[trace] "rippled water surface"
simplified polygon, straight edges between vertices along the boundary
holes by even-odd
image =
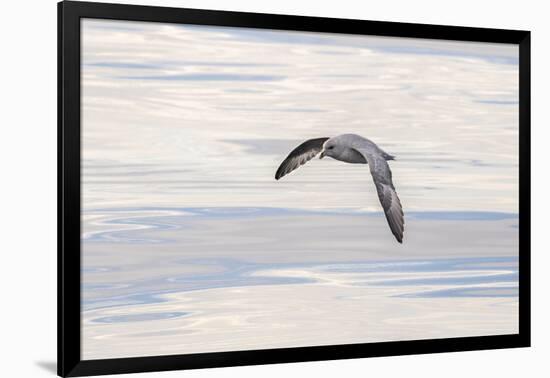
[[[514,333],[518,332],[518,201],[518,52],[516,46],[485,44],[112,21],[84,20],[82,47],[82,358],[88,359],[220,351]],[[398,159],[389,163],[404,207],[406,223],[404,242],[398,245],[386,225],[367,166],[316,159],[279,181],[273,179],[276,168],[292,148],[305,139],[354,132],[370,138]]]

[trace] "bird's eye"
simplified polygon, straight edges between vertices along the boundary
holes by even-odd
[[[333,146],[329,146],[328,149],[331,150],[335,147]]]

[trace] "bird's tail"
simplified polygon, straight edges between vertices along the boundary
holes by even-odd
[[[394,156],[384,152],[383,155],[384,159],[387,160],[394,160],[397,158]]]

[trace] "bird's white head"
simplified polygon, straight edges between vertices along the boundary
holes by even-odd
[[[326,141],[323,146],[323,149],[319,157],[321,159],[326,156],[337,158],[342,152],[342,146],[336,142],[338,141],[333,139],[335,138],[331,138]]]

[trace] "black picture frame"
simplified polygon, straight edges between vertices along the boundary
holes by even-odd
[[[163,7],[63,1],[58,4],[58,375],[63,376],[77,376],[187,369],[371,357],[522,347],[530,347],[530,83],[530,31],[525,31],[356,20],[173,8]],[[519,333],[506,335],[323,346],[176,355],[88,360],[81,360],[80,263],[80,156],[80,22],[82,18],[104,19],[225,26],[399,37],[406,37],[515,44],[519,46],[519,295]]]

